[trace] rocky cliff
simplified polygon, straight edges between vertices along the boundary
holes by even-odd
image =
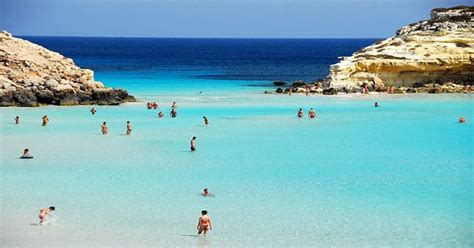
[[[395,36],[375,43],[356,52],[352,56],[342,58],[340,62],[331,66],[328,78],[329,86],[339,90],[356,89],[366,84],[373,89],[389,86],[402,87],[411,87],[417,84],[432,83],[445,84],[443,83],[473,84],[474,80],[474,7],[459,6],[447,9],[433,9],[429,20],[421,21],[404,27],[397,31]]]
[[[92,70],[82,69],[75,65],[72,59],[66,58],[58,53],[50,51],[45,48],[22,39],[16,38],[4,31],[0,33],[0,106],[37,106],[41,104],[68,105],[89,104],[114,105],[129,101],[136,100],[124,90],[118,89],[107,88],[100,82],[94,80],[94,74]]]

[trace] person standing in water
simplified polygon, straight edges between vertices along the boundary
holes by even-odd
[[[190,146],[191,151],[195,151],[196,149],[196,137],[194,136],[191,141],[190,144],[191,142],[191,148]]]
[[[95,115],[96,111],[97,112],[95,108],[93,106],[92,109],[90,109],[91,114],[94,115]]]
[[[44,208],[40,209],[40,211],[39,216],[38,216],[40,220],[39,224],[42,225],[45,219],[46,215],[51,215],[49,214],[53,211],[55,211],[55,207],[53,206],[48,207],[50,208]]]
[[[466,118],[463,116],[459,118],[459,123],[465,123],[466,122]]]
[[[206,116],[203,116],[204,122],[204,123],[207,127],[209,124],[208,120]]]
[[[105,123],[104,121],[101,127],[102,134],[104,135],[108,134],[108,129],[106,121]]]
[[[164,114],[161,110],[158,114],[159,119],[160,118],[163,118],[164,116]]]
[[[173,102],[171,108],[171,109],[176,111],[177,110],[177,106],[176,102]]]
[[[375,102],[374,105],[374,107],[379,107],[379,106],[378,102]]]
[[[46,126],[48,124],[49,120],[47,116],[48,115],[44,115],[42,118],[42,126]]]
[[[132,130],[132,126],[130,121],[127,121],[127,126],[126,135],[130,135]]]
[[[300,108],[297,113],[297,117],[299,118],[303,118],[304,114],[302,108]]]
[[[198,234],[199,236],[202,232],[204,236],[205,234],[206,236],[207,231],[212,230],[212,227],[211,220],[207,214],[208,213],[207,210],[202,210],[201,212],[201,216],[198,221],[197,230],[198,230]]]
[[[14,120],[15,120],[15,124],[17,124],[18,126],[20,119],[19,115],[18,117],[17,115]]]
[[[310,119],[314,119],[316,116],[316,111],[312,108],[311,108],[308,114],[308,115]]]

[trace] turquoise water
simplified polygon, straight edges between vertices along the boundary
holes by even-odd
[[[130,246],[201,246],[205,247],[308,246],[391,246],[470,247],[474,246],[473,229],[473,160],[473,136],[474,130],[473,95],[461,94],[444,95],[362,96],[290,96],[264,95],[261,88],[241,87],[246,81],[233,81],[234,86],[224,88],[204,86],[159,88],[128,87],[141,101],[156,100],[160,106],[158,111],[147,110],[142,102],[110,107],[99,106],[95,117],[88,112],[89,106],[25,108],[0,108],[1,120],[1,209],[6,217],[1,223],[1,243],[10,246],[90,245],[111,246],[119,241]],[[31,224],[36,222],[38,208],[56,205],[59,220],[50,226],[40,228]],[[207,237],[195,237],[197,220],[202,209],[208,209],[215,228]],[[296,119],[296,110],[302,106],[306,112],[313,106],[319,115],[315,120]],[[168,115],[172,101],[178,102],[178,118],[172,120]],[[36,158],[32,160],[17,159],[26,146]],[[197,152],[189,153],[189,142],[192,136],[197,136]],[[108,121],[110,134],[106,136],[100,135],[100,123]],[[124,136],[126,120],[132,121],[133,131],[130,137]],[[155,80],[170,80],[165,77],[135,80],[139,86]],[[216,196],[206,198],[198,195],[205,186]],[[46,113],[51,121],[46,128],[41,126],[41,117]],[[96,77],[104,81],[113,77],[113,73],[102,73]],[[208,116],[211,126],[203,126],[202,115]],[[469,120],[464,124],[457,123],[457,118],[463,115]],[[111,84],[121,85],[128,77],[124,76]],[[15,115],[22,117],[20,125],[13,124]],[[159,120],[156,113],[161,110],[167,115]],[[382,107],[374,108],[373,101],[378,101]]]

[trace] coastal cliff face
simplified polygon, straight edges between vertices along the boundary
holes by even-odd
[[[397,31],[396,35],[359,50],[349,57],[345,57],[338,63],[331,66],[328,78],[329,86],[338,90],[345,89],[356,89],[367,83],[372,89],[390,86],[401,87],[412,87],[417,84],[432,83],[440,83],[473,84],[474,80],[474,7],[467,7],[461,6],[448,9],[435,9],[431,11],[431,19],[408,25]]]
[[[92,70],[82,69],[75,65],[72,59],[64,57],[58,53],[50,51],[45,48],[25,40],[14,37],[10,34],[4,31],[0,33],[0,106],[37,106],[41,104],[68,105],[89,104],[114,105],[129,101],[136,100],[124,90],[118,89],[107,88],[100,82],[94,80],[94,74]]]

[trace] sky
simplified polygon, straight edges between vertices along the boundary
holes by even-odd
[[[0,30],[6,30],[15,35],[30,36],[87,36],[110,37],[185,37],[208,38],[382,38],[392,36],[400,27],[429,17],[430,10],[439,7],[450,7],[460,5],[472,5],[472,1],[460,0],[0,0]]]

